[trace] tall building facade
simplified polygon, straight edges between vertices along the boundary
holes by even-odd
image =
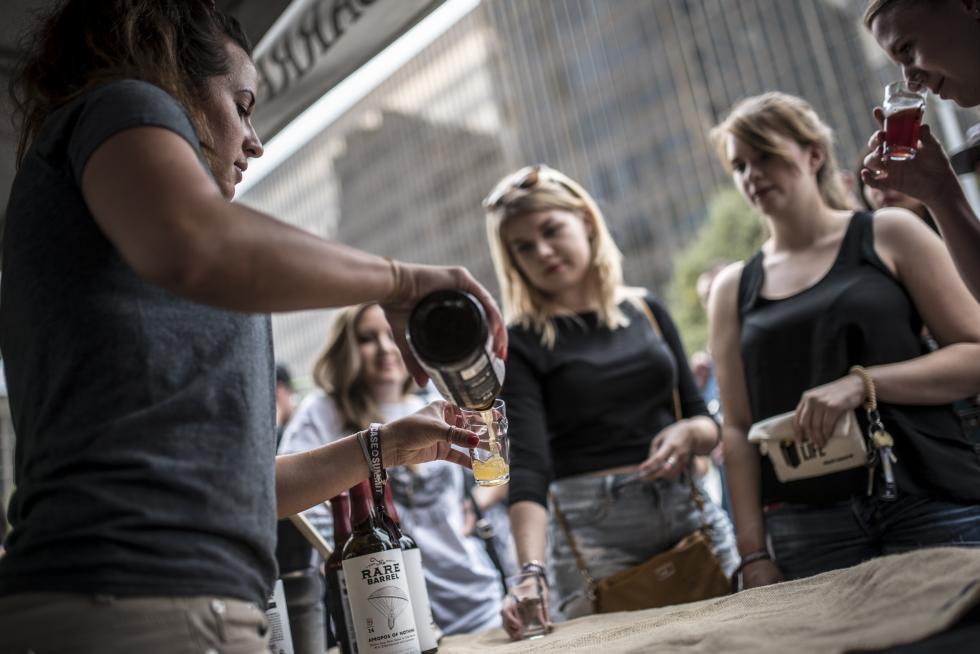
[[[499,87],[503,91],[522,160],[548,162],[576,177],[596,195],[625,254],[627,279],[659,289],[669,278],[673,255],[704,220],[708,198],[728,183],[707,133],[740,98],[776,89],[805,97],[836,130],[842,166],[851,166],[874,128],[871,112],[882,84],[868,58],[861,26],[846,4],[809,0],[683,0],[596,2],[592,0],[505,0],[483,4],[498,40]]]
[[[297,153],[243,196],[242,201],[314,232],[372,252],[415,262],[464,265],[490,286],[493,276],[480,201],[504,168],[503,118],[490,59],[493,36],[483,11],[478,9],[460,21]],[[273,318],[277,359],[289,364],[302,381],[328,333],[329,312],[303,312]]]
[[[841,166],[853,168],[875,126],[871,114],[886,81],[898,71],[881,56],[860,23],[860,4],[847,0],[485,0],[474,10],[245,195],[244,201],[302,226],[366,250],[412,261],[467,265],[481,281],[496,292],[479,201],[501,175],[527,163],[546,162],[579,180],[595,195],[626,258],[626,281],[659,290],[668,282],[673,257],[704,220],[710,198],[729,183],[706,134],[740,98],[776,89],[805,97],[836,130]],[[274,319],[277,354],[303,374],[326,333],[326,317],[317,311]]]

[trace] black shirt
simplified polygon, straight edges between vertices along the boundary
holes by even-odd
[[[169,94],[143,81],[107,82],[50,115],[26,156],[15,179],[6,216],[0,308],[0,337],[16,439],[15,492],[10,503],[8,553],[0,562],[0,593],[55,591],[125,595],[219,595],[240,598],[264,606],[275,574],[274,418],[272,343],[269,317],[219,310],[186,300],[144,281],[128,266],[98,226],[81,196],[80,179],[89,156],[111,136],[130,127],[155,126],[176,132],[195,148],[204,167],[195,130],[185,111]]]
[[[550,480],[643,462],[648,457],[651,439],[675,420],[672,389],[678,384],[684,417],[708,414],[696,387],[676,327],[666,310],[655,299],[647,300],[665,336],[657,337],[643,311],[626,301],[620,306],[630,320],[630,325],[613,330],[599,325],[597,313],[555,318],[557,337],[553,350],[541,345],[539,333],[519,326],[511,326],[507,370],[502,395],[507,405],[511,451],[510,503],[527,500],[545,505]]]
[[[909,360],[926,353],[920,337],[923,321],[905,288],[897,281],[875,252],[872,214],[858,212],[850,221],[835,261],[828,273],[816,284],[786,299],[770,300],[759,295],[765,278],[761,251],[745,265],[739,287],[742,358],[752,423],[795,409],[804,390],[842,378],[853,365],[874,366]],[[878,402],[885,429],[894,436],[898,490],[917,495],[972,502],[980,500],[980,454],[966,438],[950,404],[927,406],[897,405]],[[867,492],[868,470],[861,468],[801,481],[780,483],[767,456],[760,459],[762,502],[829,503]],[[868,427],[864,409],[855,412],[864,431]]]

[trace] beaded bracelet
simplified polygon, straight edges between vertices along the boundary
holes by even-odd
[[[533,573],[544,580],[545,584],[548,585],[547,575],[543,564],[536,560],[530,560],[523,564],[520,569],[522,573]]]
[[[863,366],[856,365],[849,368],[849,374],[857,375],[862,381],[865,388],[865,399],[863,403],[864,408],[869,411],[877,409],[877,405],[876,388],[873,380],[870,374]]]
[[[752,563],[762,560],[771,560],[772,558],[768,550],[762,549],[750,553],[741,558],[741,562],[736,569],[734,574],[740,574],[743,568]]]

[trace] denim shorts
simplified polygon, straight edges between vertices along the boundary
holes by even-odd
[[[598,579],[634,566],[670,548],[701,525],[701,516],[696,507],[686,478],[674,481],[637,481],[629,474],[600,476],[579,476],[553,481],[551,488],[593,578]],[[550,554],[549,558],[553,597],[552,606],[554,619],[578,617],[592,612],[591,603],[586,595],[587,585],[577,566],[572,550],[556,521],[552,506],[549,530]],[[711,501],[702,489],[705,500],[705,515],[715,553],[726,574],[731,574],[739,563],[732,526],[724,512]]]
[[[900,494],[898,500],[887,502],[875,497],[855,496],[848,500],[825,506],[815,506],[785,503],[766,507],[765,522],[769,544],[776,562],[787,579],[797,579],[832,570],[849,567],[878,556],[937,546],[980,547],[980,506],[904,494]]]

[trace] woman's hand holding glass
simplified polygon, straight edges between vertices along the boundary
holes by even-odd
[[[549,589],[546,580],[536,572],[526,572],[508,579],[508,591],[501,610],[503,627],[513,641],[528,638],[536,638],[551,632],[553,628],[549,603]]]
[[[465,448],[475,447],[479,441],[478,435],[467,429],[455,426],[459,410],[451,404],[440,400],[432,403],[414,413],[384,425],[381,432],[382,460],[385,467],[422,463],[435,460],[446,460],[467,467],[471,467],[471,459],[464,453],[450,446],[455,445]]]
[[[796,408],[794,422],[797,441],[809,440],[817,448],[823,448],[832,435],[839,419],[847,412],[858,408],[865,399],[866,391],[863,381],[856,375],[850,374],[833,382],[816,387],[804,392]]]
[[[486,313],[494,343],[494,350],[497,356],[506,361],[507,343],[506,326],[496,303],[491,295],[465,268],[459,267],[423,265],[391,261],[395,285],[393,291],[380,303],[392,330],[393,335],[409,372],[420,386],[426,385],[427,377],[407,344],[406,329],[409,316],[416,303],[424,296],[434,291],[444,289],[456,289],[468,292],[478,299]]]
[[[871,138],[868,145],[871,152],[864,158],[864,166],[861,172],[862,181],[869,187],[885,190],[895,190],[920,200],[928,206],[935,206],[938,200],[942,199],[952,184],[958,188],[958,179],[942,146],[932,134],[929,125],[922,124],[919,133],[919,143],[915,158],[902,161],[893,161],[883,158],[885,131],[879,130]],[[881,107],[875,107],[874,116],[880,125],[884,125],[884,113]]]

